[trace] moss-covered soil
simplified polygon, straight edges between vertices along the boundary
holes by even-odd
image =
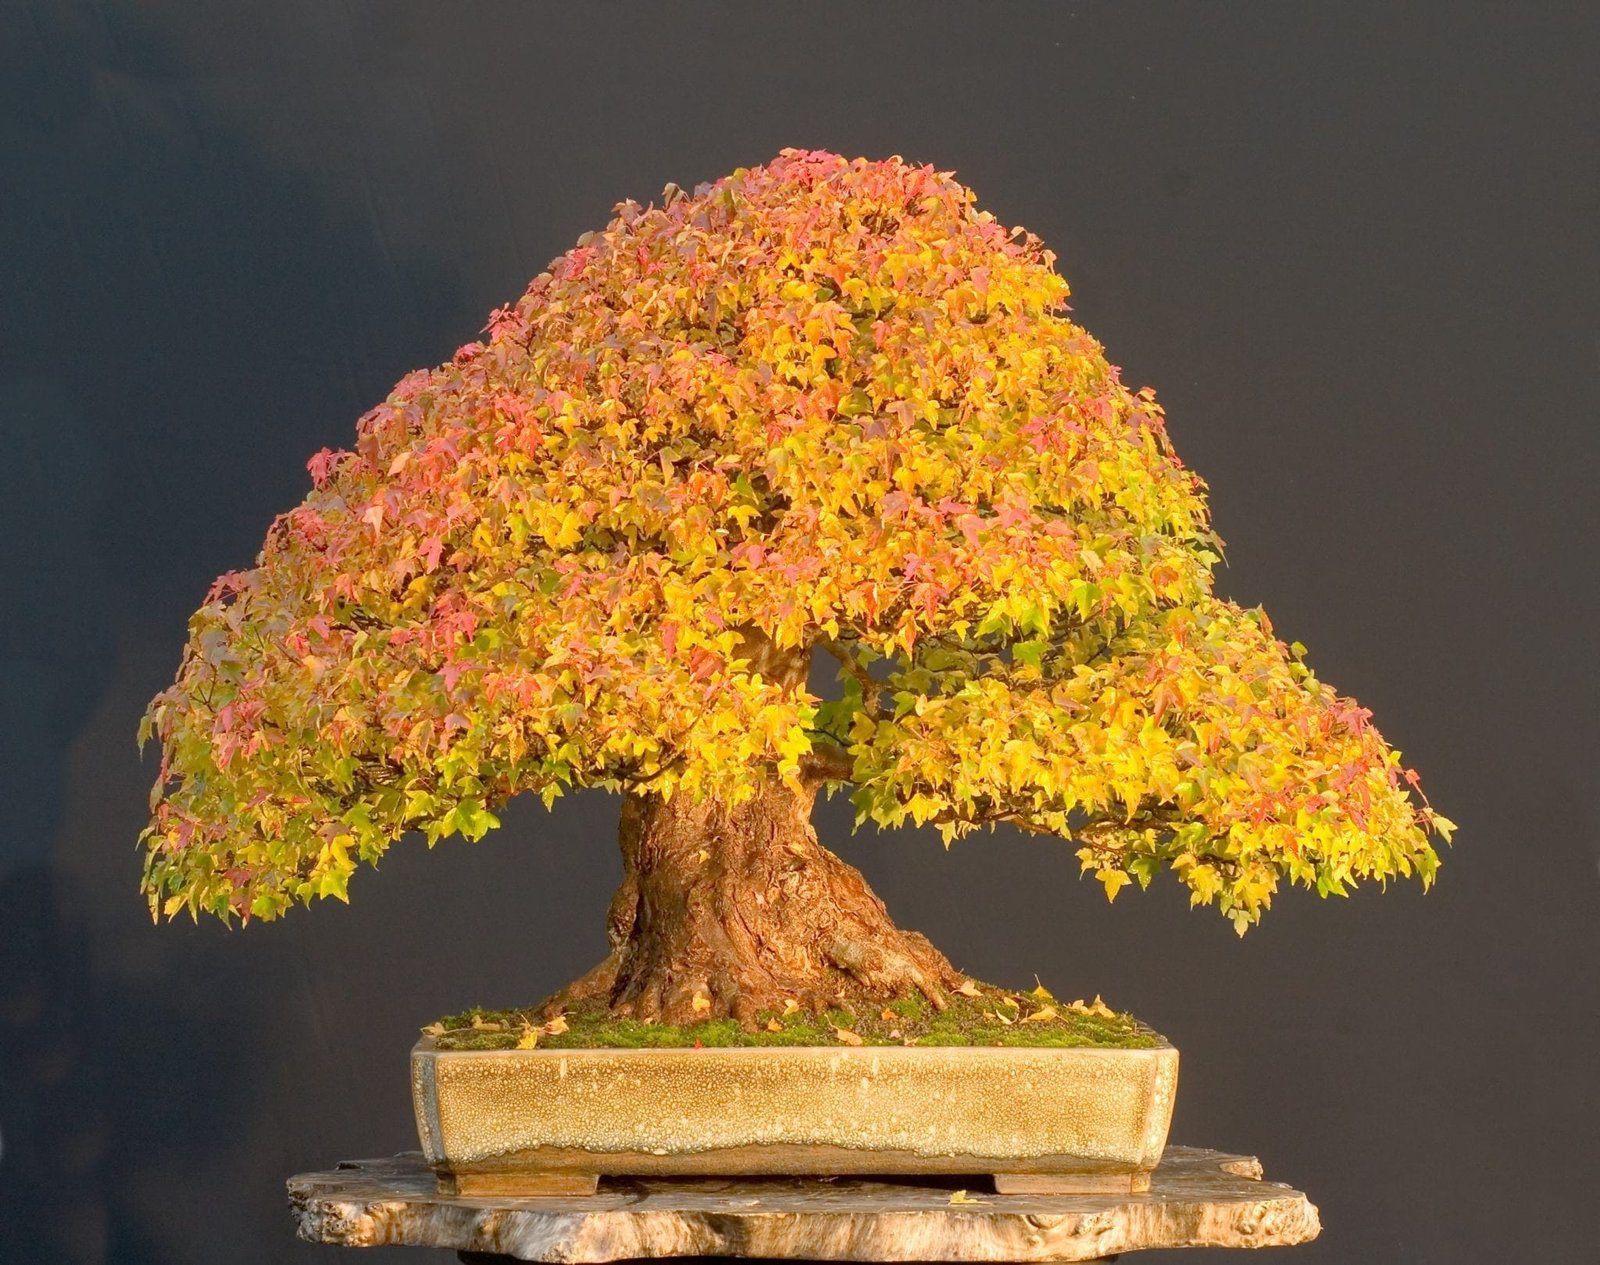
[[[950,996],[950,1005],[941,1012],[920,996],[893,1001],[879,1009],[833,1010],[818,1014],[797,1008],[759,1014],[751,1030],[728,1018],[681,1027],[615,1017],[599,1002],[575,1005],[554,1019],[541,1021],[536,1010],[469,1010],[423,1028],[443,1050],[482,1050],[528,1048],[657,1048],[799,1046],[803,1045],[1095,1047],[1146,1048],[1160,1043],[1160,1037],[1128,1014],[1114,1011],[1099,1000],[1060,1002],[1042,987],[1022,993],[973,982]]]

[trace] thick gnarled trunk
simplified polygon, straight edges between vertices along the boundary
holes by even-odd
[[[730,1015],[747,1024],[762,1010],[782,1010],[789,999],[809,1009],[885,1001],[917,991],[941,1006],[944,992],[963,978],[923,936],[898,929],[859,872],[819,845],[810,820],[815,792],[772,780],[739,805],[716,799],[630,795],[624,801],[620,834],[625,877],[609,909],[611,952],[603,963],[545,1004],[551,1010],[580,998],[603,999],[618,1014],[680,1025]]]

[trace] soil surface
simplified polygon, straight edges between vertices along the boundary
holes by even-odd
[[[996,1046],[1149,1048],[1163,1039],[1129,1015],[1112,1010],[1099,1000],[1062,1002],[1041,987],[1021,993],[971,981],[948,994],[948,1004],[942,1011],[920,994],[892,1001],[879,1008],[858,1006],[814,1012],[793,1002],[780,1009],[760,1011],[747,1026],[727,1016],[681,1025],[616,1016],[599,1000],[576,1000],[551,1017],[544,1006],[507,1010],[472,1009],[423,1028],[445,1050],[775,1046]]]

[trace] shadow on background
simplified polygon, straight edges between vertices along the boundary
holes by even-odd
[[[161,1148],[201,1154],[221,1121],[239,1112],[239,1098],[252,1092],[245,1053],[248,1030],[217,1013],[198,1023],[173,979],[136,992],[121,987],[106,995],[91,962],[92,935],[83,918],[84,894],[58,872],[35,864],[14,868],[0,886],[0,1073],[4,1078],[3,1193],[7,1214],[0,1222],[0,1259],[55,1262],[158,1262],[171,1257],[146,1231],[146,1212],[128,1197],[148,1156],[146,1139],[159,1138]],[[212,1078],[202,1096],[185,1075],[195,1064],[239,1070],[238,1076]],[[149,1038],[152,1032],[183,1046],[181,1053]]]
[[[295,1084],[271,1052],[286,1033],[305,1041],[314,948],[294,941],[151,931],[137,893],[139,816],[154,764],[138,762],[129,723],[175,667],[186,617],[214,573],[249,561],[273,512],[303,495],[304,469],[282,457],[346,439],[351,421],[411,363],[439,356],[433,314],[459,305],[454,282],[433,264],[392,253],[366,218],[331,206],[308,175],[266,153],[230,119],[286,98],[320,120],[331,149],[343,119],[337,100],[314,101],[264,64],[268,80],[197,66],[174,32],[182,8],[71,3],[9,6],[0,33],[8,191],[0,203],[0,238],[26,247],[8,252],[0,337],[0,592],[6,594],[0,656],[0,1260],[79,1263],[306,1258],[323,1252],[293,1247],[280,1179],[321,1156],[271,1146],[272,1125],[298,1111],[317,1113],[318,1084]],[[403,1078],[373,1091],[404,1120]],[[407,1145],[404,1129],[376,1127],[373,1142]],[[401,997],[383,1000],[409,1026]]]

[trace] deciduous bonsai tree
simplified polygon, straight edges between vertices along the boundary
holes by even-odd
[[[810,820],[817,793],[847,788],[860,824],[935,826],[947,842],[1002,822],[1069,841],[1109,896],[1166,868],[1243,932],[1286,879],[1327,896],[1361,879],[1435,874],[1430,834],[1450,834],[1360,706],[1324,685],[1263,615],[1213,596],[1217,551],[1200,480],[1177,460],[1152,392],[1129,389],[1064,305],[1069,290],[1041,242],[977,209],[967,188],[932,168],[787,150],[774,161],[645,207],[627,201],[441,367],[412,373],[359,422],[355,448],[313,456],[309,497],[274,523],[254,568],[221,576],[196,614],[176,682],[153,700],[142,731],[162,744],[143,880],[154,913],[273,919],[297,902],[344,896],[352,873],[408,832],[479,839],[510,797],[598,787],[620,793],[624,879],[609,912],[610,956],[561,996],[605,1000],[615,1014],[679,1022],[803,1003],[922,994],[936,1004],[963,979],[925,938],[897,928],[858,872],[819,845]],[[808,687],[820,656],[843,684],[826,698]]]

